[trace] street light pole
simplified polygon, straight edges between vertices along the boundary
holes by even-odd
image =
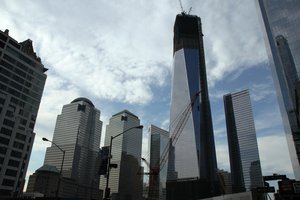
[[[60,175],[57,186],[55,197],[58,198],[59,191],[61,180],[63,167],[65,155],[65,150],[61,149],[57,144],[52,141],[47,139],[48,138],[42,138],[43,141],[48,141],[55,145],[63,154],[62,160],[61,164]]]
[[[113,139],[114,139],[119,136],[127,132],[132,129],[136,128],[138,129],[142,129],[143,127],[143,125],[139,125],[139,126],[132,127],[114,136],[111,136],[110,141],[109,151],[108,156],[108,160],[107,169],[106,180],[105,197],[105,198],[103,199],[108,200],[110,196],[110,188],[108,187],[110,174],[111,163],[112,153],[111,155],[112,149],[112,143]]]

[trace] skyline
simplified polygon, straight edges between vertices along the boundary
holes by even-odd
[[[147,128],[152,124],[168,130],[172,61],[172,50],[173,26],[176,14],[180,13],[180,7],[178,1],[137,2],[133,1],[113,3],[114,2],[93,1],[89,5],[76,0],[71,6],[71,1],[62,2],[56,1],[47,2],[31,1],[24,5],[18,5],[17,1],[6,0],[0,10],[0,15],[2,20],[1,30],[9,29],[11,36],[20,42],[29,38],[33,41],[34,49],[41,58],[42,62],[49,70],[35,129],[36,136],[27,174],[27,177],[42,165],[48,144],[42,141],[42,136],[52,140],[55,124],[55,120],[63,105],[70,103],[73,99],[82,96],[90,99],[101,112],[101,121],[103,121],[102,142],[105,137],[105,127],[108,123],[108,119],[114,114],[122,110],[127,109],[137,115],[145,127],[143,131],[143,155],[147,154]],[[218,167],[229,171],[229,162],[224,111],[222,96],[227,93],[249,88],[253,110],[263,173],[264,176],[273,173],[285,173],[291,178],[292,171],[276,97],[261,30],[254,2],[232,1],[220,2],[216,0],[208,2],[183,1],[183,6],[187,10],[192,6],[191,14],[201,17],[204,36],[204,43],[207,73],[217,154]],[[232,8],[236,8],[236,12],[231,12]]]

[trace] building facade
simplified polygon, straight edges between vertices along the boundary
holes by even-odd
[[[151,170],[153,171],[149,178],[149,191],[148,195],[149,199],[158,199],[162,200],[166,199],[166,193],[167,165],[166,165],[160,170],[160,162],[162,153],[163,153],[168,146],[169,139],[169,135],[168,131],[165,130],[153,125],[151,125],[149,129],[150,141],[149,139],[150,157],[150,161],[149,165],[151,174]],[[159,169],[160,171],[159,173],[155,174]]]
[[[31,175],[29,177],[26,193],[23,193],[23,197],[29,196],[34,197],[31,195],[38,194],[42,196],[42,197],[55,199],[54,198],[56,195],[58,185],[59,183],[59,195],[62,196],[67,197],[71,199],[79,199],[76,194],[77,194],[77,191],[80,191],[82,187],[80,184],[78,184],[76,180],[71,178],[65,177],[60,178],[60,173],[58,169],[54,166],[48,165],[44,165],[38,169]],[[99,194],[98,188],[96,187],[95,186],[93,193],[95,194]],[[94,196],[89,198],[92,199],[100,199],[101,193],[100,193],[99,197]],[[82,198],[80,199],[84,199],[86,198]]]
[[[229,152],[231,172],[232,182],[232,192],[235,193],[250,191],[254,188],[263,186],[263,181],[258,148],[255,128],[250,100],[250,96],[248,90],[244,90],[239,92],[230,94],[224,95],[224,104],[226,121],[227,133]]]
[[[269,58],[270,66],[271,64],[273,78],[277,94],[280,109],[286,134],[287,141],[295,177],[298,181],[300,178],[300,166],[299,162],[300,158],[300,130],[297,121],[295,90],[295,83],[299,80],[300,66],[300,29],[298,28],[300,25],[300,2],[297,0],[284,1],[270,0],[256,0],[259,13],[259,17],[263,26],[263,31],[265,35],[265,41]]]
[[[218,195],[217,176],[217,165],[211,113],[207,82],[203,42],[203,37],[200,18],[196,16],[182,13],[176,16],[175,25],[174,24],[173,55],[174,59],[173,63],[172,86],[171,106],[170,115],[170,138],[176,130],[176,124],[181,123],[178,119],[182,117],[182,112],[191,101],[194,101],[191,112],[184,126],[180,132],[180,136],[176,144],[172,149],[169,156],[168,173],[168,181],[175,181],[181,179],[197,179],[202,181],[209,188],[202,192],[209,192],[202,197]],[[174,192],[179,191],[174,188]]]
[[[32,46],[32,41],[28,39],[23,42],[18,42],[9,36],[9,31],[5,29],[5,32],[0,31],[0,199],[7,197],[15,197],[19,196],[23,189],[27,169],[30,157],[35,136],[34,129],[35,124],[41,99],[45,83],[47,70],[42,63],[40,58],[35,53]]]
[[[80,97],[74,100],[69,104],[63,106],[62,113],[58,115],[53,137],[53,142],[65,151],[65,155],[62,172],[62,176],[76,180],[77,184],[79,185],[77,193],[72,195],[74,196],[86,199],[99,198],[99,194],[94,193],[95,188],[99,187],[100,148],[99,150],[100,144],[102,125],[102,121],[100,121],[100,112],[89,99]],[[44,164],[56,166],[59,170],[61,168],[63,153],[53,144],[47,148]]]
[[[110,188],[110,192],[112,199],[123,200],[138,200],[142,199],[142,176],[138,175],[139,170],[140,172],[141,161],[142,139],[142,130],[137,128],[132,128],[140,125],[140,121],[138,117],[132,113],[127,110],[124,110],[110,117],[109,123],[106,127],[105,141],[104,146],[110,146],[110,142],[111,136],[115,136],[121,133],[124,133],[112,140],[111,156],[112,154],[111,164],[117,164],[117,168],[111,168],[108,186]],[[104,177],[101,181],[101,189],[105,191],[106,181]]]
[[[227,171],[223,170],[219,170],[218,173],[219,178],[220,182],[220,184],[222,191],[221,193],[224,194],[232,194],[232,186],[231,173]]]

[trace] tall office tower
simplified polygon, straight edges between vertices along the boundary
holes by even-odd
[[[199,17],[182,13],[176,16],[174,28],[174,42],[173,46],[174,50],[173,76],[170,118],[170,124],[175,126],[170,126],[170,136],[177,131],[175,124],[181,123],[176,120],[182,118],[181,114],[185,107],[196,97],[191,113],[187,120],[186,124],[180,132],[181,134],[174,148],[173,156],[169,157],[169,170],[168,180],[173,181],[180,179],[200,179],[205,187],[201,187],[204,196],[213,196],[218,194],[217,179],[217,166],[213,130],[207,82],[203,42],[203,37],[201,25],[201,21]],[[200,91],[200,96],[194,96]],[[174,189],[174,193],[180,190]],[[181,195],[173,195],[179,198]],[[172,166],[170,162],[174,162]]]
[[[105,142],[105,146],[110,146],[110,141],[111,137],[116,135],[121,134],[112,140],[112,144],[111,153],[112,156],[111,161],[112,164],[117,164],[117,168],[111,168],[108,186],[109,186],[112,199],[125,200],[138,200],[142,199],[142,176],[138,175],[140,169],[141,163],[142,137],[142,129],[134,128],[140,125],[140,121],[138,117],[132,113],[127,110],[124,110],[110,117],[109,123],[106,128]],[[103,177],[101,180],[101,189],[105,190],[106,181]]]
[[[89,99],[81,97],[75,99],[69,104],[63,106],[62,113],[58,115],[54,132],[52,146],[47,148],[44,164],[56,166],[58,170],[61,169],[63,154],[53,143],[59,146],[63,150],[65,151],[65,157],[62,172],[63,177],[73,178],[79,186],[79,188],[75,196],[86,199],[91,199],[95,198],[98,199],[99,177],[100,153],[100,144],[102,125],[102,121],[100,121],[100,112]]]
[[[263,182],[261,169],[258,148],[255,129],[249,93],[247,89],[239,92],[230,94],[224,95],[224,103],[226,122],[227,130],[227,134],[229,150],[230,162],[232,181],[232,189],[233,193],[236,193],[248,191],[259,186],[263,186]]]
[[[32,149],[33,143],[35,137],[34,128],[37,115],[45,83],[47,70],[43,65],[40,59],[33,50],[32,41],[28,39],[23,42],[18,42],[9,36],[9,31],[5,30],[4,32],[0,31],[0,199],[7,197],[17,196],[22,192],[26,173]]]
[[[150,137],[149,143],[150,151],[150,164],[149,166],[152,171],[159,170],[160,168],[160,162],[163,151],[164,152],[165,148],[168,148],[169,136],[169,135],[168,131],[162,129],[156,126],[152,125],[151,125],[149,129]],[[167,165],[165,165],[160,172],[161,173],[155,174],[150,174],[149,181],[149,196],[148,194],[149,199],[159,199],[164,200],[166,197],[166,189],[167,169]]]
[[[269,57],[269,61],[272,69],[272,73],[277,95],[284,126],[295,177],[298,180],[300,180],[300,130],[297,124],[295,101],[296,103],[295,94],[295,82],[299,80],[300,66],[300,12],[299,14],[300,6],[300,1],[296,0],[283,1],[267,0],[256,0],[259,12],[259,16],[263,25],[263,30],[265,34],[265,41]]]

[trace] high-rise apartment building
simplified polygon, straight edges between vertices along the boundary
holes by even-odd
[[[300,27],[300,1],[296,0],[283,1],[271,0],[256,0],[259,12],[259,16],[263,26],[263,30],[265,34],[265,41],[269,57],[269,61],[272,69],[272,73],[277,95],[286,135],[290,155],[293,167],[295,178],[300,180],[300,130],[297,121],[295,90],[295,83],[299,80],[300,66],[300,29],[297,27]]]
[[[191,113],[185,125],[180,133],[181,134],[169,157],[169,165],[168,179],[174,187],[172,191],[176,193],[181,190],[176,189],[176,183],[172,184],[175,180],[189,180],[193,179],[202,181],[205,187],[201,187],[203,191],[199,190],[199,194],[203,192],[203,196],[198,196],[197,198],[209,196],[213,196],[218,194],[217,177],[217,165],[211,113],[207,82],[203,42],[203,37],[200,18],[196,16],[182,13],[176,16],[174,28],[173,53],[174,60],[173,63],[171,107],[170,116],[170,137],[175,131],[176,124],[181,122],[177,122],[186,106],[195,98]],[[180,195],[175,194],[173,198],[180,198]],[[194,96],[200,92],[198,97]]]
[[[232,182],[232,189],[233,193],[236,193],[250,191],[254,188],[263,186],[263,181],[260,162],[255,128],[252,111],[250,97],[248,90],[244,90],[239,92],[230,94],[224,95],[224,104],[226,121],[229,152],[231,172]]]
[[[106,146],[110,146],[111,137],[116,135],[121,134],[112,140],[112,144],[111,153],[112,157],[111,160],[111,164],[117,164],[117,168],[111,168],[110,173],[108,187],[110,188],[110,192],[112,199],[125,200],[138,200],[142,199],[142,176],[138,175],[138,173],[140,170],[141,162],[142,140],[142,129],[136,128],[132,128],[140,126],[140,119],[135,115],[127,110],[124,110],[116,114],[115,114],[110,118],[109,123],[106,127],[105,141],[104,144]],[[101,189],[105,190],[106,182],[105,178],[101,179]]]
[[[89,99],[81,97],[75,99],[69,104],[63,106],[62,112],[59,116],[58,114],[52,142],[65,151],[65,155],[62,172],[62,176],[74,179],[79,186],[77,193],[73,196],[86,199],[99,199],[99,184],[100,144],[102,125],[102,121],[100,121],[100,112]],[[61,169],[63,153],[53,144],[47,148],[44,164],[55,166],[57,169]]]
[[[150,157],[150,163],[149,168],[150,166],[149,189],[149,196],[148,194],[149,199],[157,199],[164,200],[166,197],[166,189],[167,169],[167,165],[166,165],[160,170],[160,162],[162,154],[166,148],[168,148],[169,139],[169,135],[168,131],[165,130],[153,125],[151,125],[149,129],[150,141],[149,139]],[[157,174],[153,174],[153,170],[157,172],[159,170],[161,171]]]
[[[25,180],[25,177],[32,149],[33,143],[35,137],[34,128],[43,91],[45,83],[47,70],[42,63],[40,59],[33,50],[32,41],[28,39],[23,42],[18,42],[9,36],[9,31],[5,30],[4,32],[0,31],[0,199],[7,197],[17,196],[22,192]]]

